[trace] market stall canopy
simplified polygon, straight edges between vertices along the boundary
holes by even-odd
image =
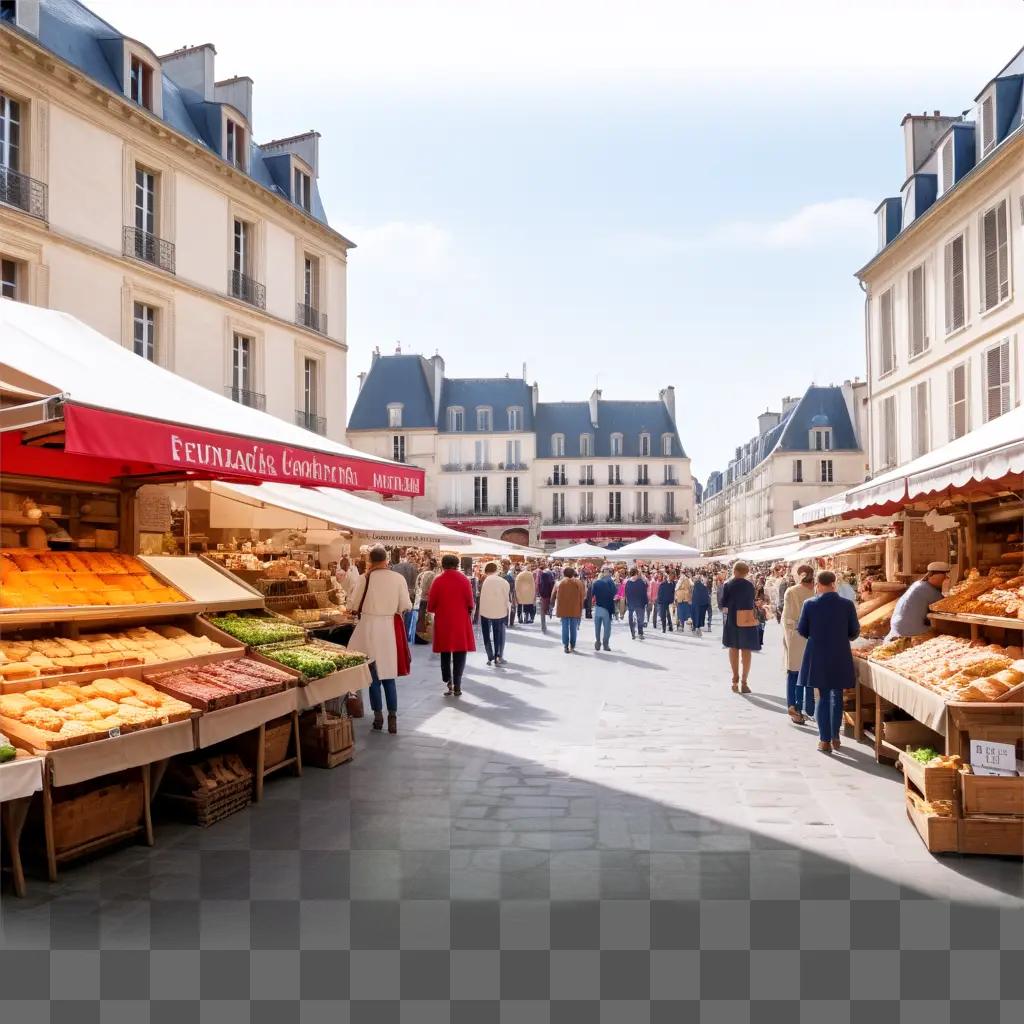
[[[596,545],[585,543],[580,543],[550,552],[549,557],[555,559],[566,559],[609,558],[613,554],[609,550]]]
[[[339,490],[269,483],[256,486],[217,482],[211,484],[211,525],[222,527],[245,527],[271,529],[337,527],[369,540],[392,544],[441,543],[462,542],[466,537],[439,524],[425,520],[390,506]]]
[[[794,512],[794,523],[799,525],[839,515],[849,515],[866,509],[895,508],[928,494],[949,490],[960,490],[1024,473],[1024,405],[993,419],[964,435],[900,467],[888,471],[863,484]]]
[[[492,557],[515,556],[525,558],[534,558],[547,557],[544,552],[536,549],[486,537],[480,536],[461,534],[459,542],[442,541],[440,550],[473,557]]]
[[[625,545],[610,553],[615,559],[648,559],[691,560],[701,558],[701,552],[694,548],[652,534],[644,539]]]
[[[121,478],[161,474],[183,479],[230,479],[249,483],[271,481],[414,496],[424,493],[423,470],[368,455],[214,392],[138,356],[68,314],[0,299],[0,390],[6,397],[45,395],[43,399],[8,405],[0,413],[5,473],[105,482]]]
[[[773,544],[769,543],[741,549],[723,559],[731,562],[739,560],[750,562],[795,562],[808,558],[822,558],[851,552],[883,541],[885,536],[877,534],[854,534],[845,536],[822,537],[807,539],[780,538],[780,543]]]

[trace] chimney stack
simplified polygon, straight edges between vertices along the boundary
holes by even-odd
[[[675,387],[670,385],[659,392],[659,398],[665,406],[673,426],[676,426]]]
[[[964,120],[962,115],[944,116],[937,111],[930,115],[924,112],[920,115],[906,114],[901,123],[904,130],[906,177],[910,177],[930,153],[938,140],[946,131],[950,125]]]
[[[433,377],[431,391],[434,407],[434,414],[435,424],[439,419],[445,369],[445,364],[443,359],[438,352],[431,359],[433,370]]]
[[[598,405],[601,399],[602,393],[600,389],[594,389],[589,400],[589,409],[591,422],[592,426],[596,429],[598,425]]]

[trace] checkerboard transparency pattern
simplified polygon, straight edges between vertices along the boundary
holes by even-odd
[[[63,873],[57,887],[32,879],[27,902],[4,897],[0,987],[5,1016],[20,1023],[317,1022],[603,1023],[871,1022],[1018,1022],[1024,1018],[1024,931],[1019,862],[973,861],[940,892],[924,864],[920,887],[900,862],[885,871],[863,837],[845,844],[819,834],[820,801],[790,838],[784,814],[751,812],[778,828],[742,828],[728,805],[738,792],[763,809],[763,794],[814,786],[816,763],[790,776],[783,748],[777,785],[752,789],[723,784],[742,761],[716,767],[699,753],[713,728],[736,740],[732,708],[712,687],[716,650],[696,648],[680,668],[681,645],[657,638],[641,652],[630,646],[602,662],[578,659],[570,678],[555,643],[532,635],[511,643],[508,675],[473,673],[466,686],[480,710],[474,728],[472,706],[440,712],[435,666],[421,657],[416,676],[404,683],[401,736],[369,736],[360,722],[358,760],[347,767],[268,782],[265,802],[208,830],[163,823],[156,848],[128,847]],[[643,778],[666,754],[656,723],[626,726],[648,698],[685,686],[686,720],[672,727],[695,744],[666,775],[683,781],[679,800],[658,799],[665,783]],[[577,747],[576,719],[590,715],[596,724],[595,761],[612,758],[603,772],[572,772],[559,744]],[[785,730],[768,709],[745,706],[744,713],[764,718],[770,749],[811,739]],[[474,742],[510,730],[524,757]],[[673,711],[669,700],[658,717],[662,727]],[[875,770],[854,760],[847,772]],[[718,792],[722,812],[709,813]]]

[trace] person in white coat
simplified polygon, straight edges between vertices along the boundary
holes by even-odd
[[[782,612],[783,640],[787,672],[787,708],[792,721],[796,724],[804,724],[806,715],[813,718],[815,710],[814,688],[801,686],[797,683],[807,641],[796,631],[804,602],[814,596],[814,569],[809,565],[799,565],[794,571],[795,584],[788,587],[784,593]]]
[[[506,578],[498,574],[495,562],[488,562],[484,570],[485,576],[480,590],[479,603],[479,611],[483,640],[488,657],[487,665],[504,664],[505,631],[511,605],[511,588]]]
[[[371,659],[370,669],[373,680],[369,689],[370,704],[374,714],[373,729],[380,731],[383,725],[382,689],[388,712],[388,733],[397,733],[397,696],[398,654],[394,615],[403,615],[412,608],[408,585],[403,576],[389,568],[386,549],[378,544],[370,550],[367,572],[356,583],[349,607],[359,613],[359,620],[352,635],[349,645],[352,650],[364,653]]]

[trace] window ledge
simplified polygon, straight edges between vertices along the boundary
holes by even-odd
[[[908,356],[908,365],[919,361],[931,353],[932,350],[930,342],[920,352]]]
[[[969,330],[972,325],[971,322],[966,322],[962,325],[949,332],[945,336],[944,341],[947,342],[951,341],[957,338],[965,332]]]
[[[1007,296],[995,305],[987,309],[983,309],[979,310],[979,316],[984,319],[999,312],[1012,303],[1014,298],[1012,289]]]
[[[877,379],[879,381],[885,380],[895,375],[899,367],[895,366],[881,374],[880,373]]]

